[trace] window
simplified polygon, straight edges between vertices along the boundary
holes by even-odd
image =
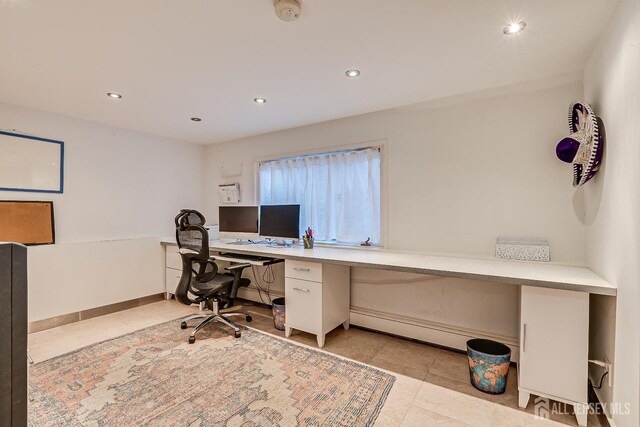
[[[381,157],[380,150],[377,146],[312,155],[285,158],[259,163],[259,182],[260,204],[301,204],[301,232],[309,226],[315,231],[314,236],[317,241],[352,244],[360,243],[370,238],[372,244],[381,244]]]

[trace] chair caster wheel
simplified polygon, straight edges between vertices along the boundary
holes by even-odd
[[[252,320],[252,316],[250,315],[246,315],[246,320],[247,322],[251,322]]]
[[[188,344],[192,344],[195,343],[195,337],[193,336],[189,336],[188,342],[190,343]]]
[[[236,331],[234,334],[235,338],[239,338],[241,337],[241,333],[240,331]]]
[[[180,327],[181,325],[181,329],[186,329],[187,327],[187,326],[186,322],[182,321]]]

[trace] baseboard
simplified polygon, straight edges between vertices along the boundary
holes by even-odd
[[[350,323],[364,328],[386,332],[392,334],[435,344],[459,350],[466,351],[466,341],[473,338],[482,338],[494,340],[503,343],[511,348],[511,360],[517,363],[519,352],[519,343],[517,338],[498,335],[487,332],[453,326],[396,314],[356,307],[352,306],[350,310]]]
[[[76,322],[128,309],[145,305],[165,299],[165,293],[160,293],[125,301],[89,309],[40,320],[29,323],[28,332],[33,333]]]

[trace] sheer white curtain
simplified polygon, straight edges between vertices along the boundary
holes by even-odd
[[[259,171],[260,204],[301,204],[301,232],[310,226],[315,232],[315,239],[321,241],[334,241],[340,243],[360,243],[370,237],[373,244],[379,244],[381,232],[380,214],[381,170],[381,157],[379,148],[368,148],[358,150],[338,152],[268,161],[260,164]]]

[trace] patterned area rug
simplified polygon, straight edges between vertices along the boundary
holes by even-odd
[[[250,329],[245,329],[240,339],[234,338],[216,326],[205,328],[194,345],[187,344],[188,331],[180,330],[180,322],[175,320],[100,343],[36,364],[31,371],[32,402],[29,409],[29,426],[341,426],[369,426],[373,424],[396,378],[374,368],[311,349]]]

